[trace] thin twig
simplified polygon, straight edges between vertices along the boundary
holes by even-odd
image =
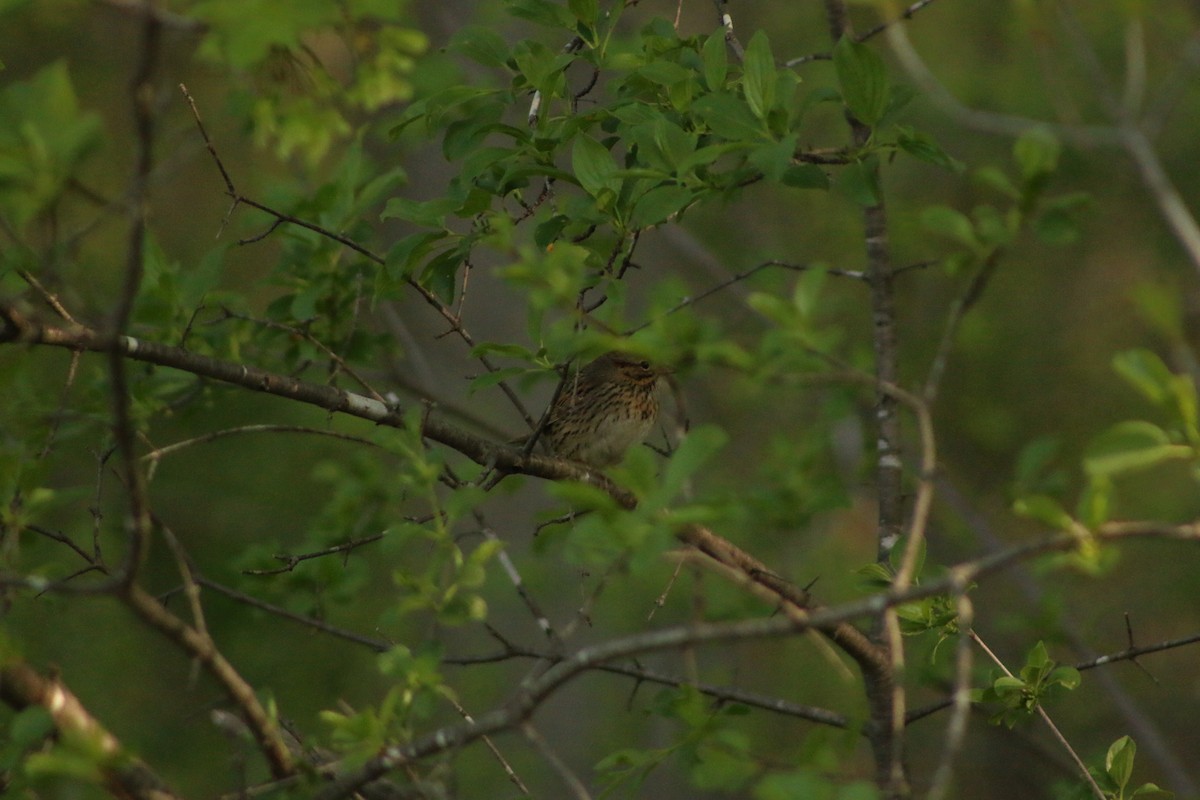
[[[950,353],[957,338],[964,317],[971,310],[981,297],[1006,250],[997,246],[987,256],[980,265],[960,297],[956,299],[950,310],[937,351],[931,363],[922,394],[925,403],[931,405],[936,399],[944,372],[949,360]]]
[[[973,605],[964,590],[956,599],[957,607],[956,623],[960,632],[956,646],[956,666],[951,701],[954,711],[946,728],[945,743],[927,795],[927,800],[940,800],[947,796],[953,775],[953,766],[964,740],[971,706],[971,676],[972,660],[971,638],[964,633],[973,623]],[[906,726],[910,722],[906,715]]]
[[[803,272],[811,270],[819,270],[831,275],[865,281],[866,277],[865,272],[826,267],[810,264],[798,264],[775,259],[771,259],[760,263],[750,268],[737,273],[695,295],[682,298],[678,303],[664,311],[655,318],[625,331],[622,335],[629,336],[654,324],[662,318],[678,312],[718,293],[757,274],[767,268],[775,267],[795,272]]]
[[[61,302],[57,296],[46,288],[33,273],[17,267],[16,273],[40,295],[43,301],[51,308],[66,322],[70,324],[79,324]]]
[[[209,579],[197,574],[196,580],[200,585],[248,606],[297,623],[368,648],[380,653],[388,651],[394,645],[390,642],[362,635],[330,624],[322,620],[308,617],[259,599]]]
[[[274,424],[254,424],[212,431],[189,439],[156,448],[141,456],[142,460],[158,463],[165,456],[174,454],[187,448],[233,436],[262,433],[296,433],[323,436],[379,448],[379,444],[368,439],[335,431],[311,428],[305,426]]]
[[[899,23],[910,19],[919,11],[931,4],[935,0],[918,0],[898,15],[895,19],[880,23],[861,34],[854,37],[855,41],[861,43],[893,27],[901,27]],[[816,61],[827,61],[832,60],[832,52],[820,52],[792,58],[785,62],[785,66],[790,68]]]
[[[531,793],[520,777],[516,773],[512,766],[499,750],[490,737],[485,736],[481,738],[485,745],[501,765],[506,777],[517,787],[521,794],[531,797]],[[450,695],[444,695],[466,722],[473,724],[474,720],[462,705]]]
[[[192,613],[193,626],[202,638],[212,640],[208,631],[200,595],[199,587],[195,580],[194,570],[190,558],[173,532],[159,520],[158,526],[176,561],[176,565],[181,577],[184,593]]]
[[[44,459],[51,451],[57,438],[60,427],[66,416],[66,408],[70,393],[77,375],[81,355],[80,351],[72,351],[66,377],[64,381],[57,409],[52,419],[51,424],[42,448],[37,455],[38,460]]]
[[[286,554],[276,554],[271,557],[283,563],[281,567],[270,569],[248,569],[242,570],[241,574],[255,577],[272,576],[292,572],[301,563],[305,561],[339,554],[345,555],[361,547],[382,540],[385,534],[379,533],[331,546],[320,550],[296,555]]]
[[[1039,715],[1050,730],[1054,737],[1066,751],[1084,778],[1097,800],[1107,800],[1104,792],[1098,785],[1085,764],[1068,741],[1048,715],[1043,706],[1039,703],[1037,710]],[[1013,677],[1012,673],[978,635],[975,631],[971,630],[967,634],[1008,677]]]
[[[531,723],[527,722],[521,726],[521,731],[551,768],[561,779],[576,800],[591,800],[591,796],[583,782],[558,755],[550,745]]]

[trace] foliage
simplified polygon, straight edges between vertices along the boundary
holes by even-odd
[[[1075,690],[1082,680],[1079,671],[1072,667],[1059,665],[1050,658],[1043,643],[1039,642],[1026,657],[1025,664],[1017,675],[1004,674],[994,678],[986,688],[977,691],[975,699],[983,703],[998,703],[1002,708],[989,719],[992,723],[1012,728],[1016,723],[1027,719],[1055,694],[1064,690]]]
[[[827,38],[821,24],[796,26],[783,6],[765,10],[761,28],[663,17],[641,3],[509,0],[452,18],[451,32],[416,3],[198,0],[168,8],[124,4],[0,3],[0,588],[6,608],[0,698],[0,785],[9,791],[65,795],[121,783],[142,757],[186,795],[268,791],[272,780],[327,792],[342,777],[390,759],[380,770],[423,796],[493,797],[501,773],[536,797],[596,786],[596,796],[909,797],[914,785],[952,792],[931,753],[946,754],[962,796],[1012,796],[1010,763],[920,725],[897,725],[896,697],[969,691],[993,723],[1008,730],[1053,712],[1071,737],[1126,727],[1106,716],[1100,724],[1060,703],[1081,670],[1048,655],[1070,637],[1064,599],[1106,631],[1112,615],[1135,604],[1139,618],[1200,623],[1180,599],[1197,577],[1189,559],[1152,566],[1172,575],[1150,582],[1137,538],[1195,543],[1200,407],[1188,327],[1194,278],[1119,236],[1148,204],[1112,190],[1096,140],[1131,142],[1126,116],[1097,128],[1046,121],[1000,127],[1000,145],[965,133],[928,108],[941,97],[914,67],[902,30],[924,30],[948,60],[981,50],[964,19],[939,23],[922,5],[901,23],[868,4],[825,3],[855,18],[855,29]],[[615,348],[672,368],[662,393],[670,410],[649,446],[604,472],[510,444],[517,419],[532,429],[572,367]],[[98,723],[47,714],[2,669],[25,661],[56,664]],[[1171,22],[1146,18],[1137,4],[1106,4],[1080,37],[1131,45],[1146,26],[1171,39]],[[1135,743],[1124,736],[1090,774],[1110,798],[1171,796],[1152,782],[1132,787]],[[1038,4],[939,7],[969,15],[991,37],[1016,26],[1040,41]],[[944,646],[998,631],[1025,664],[985,675]],[[977,65],[972,90],[1030,94],[1032,59]],[[1043,593],[1033,608],[1009,607],[1004,565]],[[120,25],[120,59],[71,32]],[[1004,510],[992,509],[1003,475],[1013,474]],[[1155,749],[1154,770],[1171,768],[1170,750]]]

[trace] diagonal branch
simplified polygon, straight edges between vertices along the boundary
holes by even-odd
[[[59,679],[45,677],[23,661],[13,659],[0,668],[0,699],[16,711],[39,706],[47,712],[60,736],[69,739],[81,739],[92,744],[101,757],[98,767],[107,787],[114,795],[133,800],[176,800],[179,796],[146,764],[126,751],[117,738],[92,716],[80,701]]]
[[[291,753],[285,743],[277,722],[260,703],[253,689],[223,656],[206,633],[185,623],[169,611],[156,599],[134,584],[128,591],[125,599],[130,608],[145,622],[165,635],[202,664],[219,683],[241,712],[270,765],[274,778],[286,777],[294,771]]]

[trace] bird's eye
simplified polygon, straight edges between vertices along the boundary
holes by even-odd
[[[644,360],[639,362],[638,361],[638,366],[642,369],[649,369],[650,365],[649,361]]]

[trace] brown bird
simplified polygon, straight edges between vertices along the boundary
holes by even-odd
[[[658,378],[666,372],[634,356],[614,351],[602,355],[568,376],[550,411],[543,435],[552,453],[560,457],[576,460],[595,467],[609,466],[620,462],[628,448],[643,441],[653,429],[659,415],[660,405],[656,391]]]

